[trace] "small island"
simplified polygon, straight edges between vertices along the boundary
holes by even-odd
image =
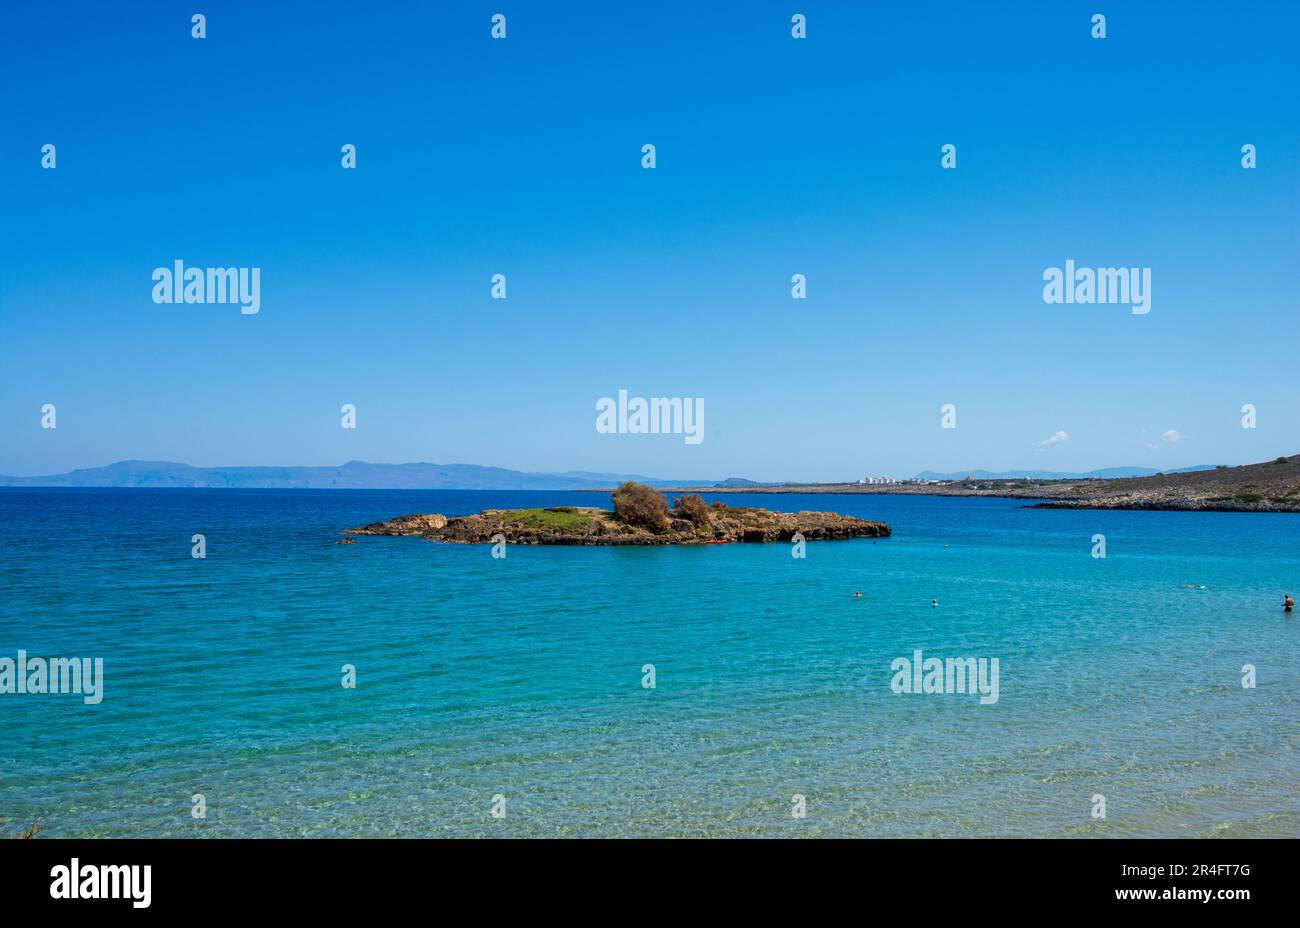
[[[489,543],[503,539],[510,544],[558,545],[652,545],[790,541],[797,533],[807,541],[890,536],[888,524],[827,512],[780,513],[759,508],[731,507],[719,502],[708,504],[697,494],[682,494],[671,509],[664,495],[642,484],[628,481],[612,492],[613,509],[568,506],[512,510],[488,509],[474,515],[449,518],[439,514],[407,515],[345,531],[344,535],[412,536],[452,543]]]

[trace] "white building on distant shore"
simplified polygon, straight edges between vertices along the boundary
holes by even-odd
[[[893,485],[897,483],[895,479],[891,477],[880,476],[882,477],[869,477],[861,478],[856,482],[860,485]]]

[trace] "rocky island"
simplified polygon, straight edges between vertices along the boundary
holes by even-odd
[[[509,510],[489,509],[474,515],[450,518],[439,514],[408,515],[344,531],[345,535],[414,536],[451,543],[489,543],[503,539],[510,544],[578,545],[650,545],[790,541],[797,533],[807,541],[890,536],[888,524],[827,512],[780,513],[758,508],[728,506],[720,502],[706,504],[697,493],[680,496],[671,510],[663,495],[644,485],[628,482],[612,491],[613,510],[592,507],[557,507]]]

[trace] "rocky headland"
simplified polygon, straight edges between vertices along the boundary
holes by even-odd
[[[449,517],[438,514],[407,515],[345,531],[345,535],[414,536],[451,543],[491,543],[502,539],[511,544],[548,545],[652,545],[790,541],[797,533],[807,541],[890,536],[888,524],[827,512],[780,513],[759,508],[727,506],[719,502],[707,504],[696,494],[683,495],[670,510],[662,493],[630,482],[613,491],[613,510],[592,507],[558,507],[514,510],[490,509],[471,516]]]
[[[1247,512],[1300,512],[1300,454],[1261,463],[1138,477],[1109,478],[1027,479],[992,478],[936,481],[911,481],[886,485],[837,484],[771,484],[708,488],[707,493],[895,494],[1004,497],[1022,499],[1032,508],[1107,509]]]
[[[1061,508],[1253,512],[1300,512],[1300,459],[1299,455],[1257,464],[1135,478],[1087,481],[1048,490],[1034,508]]]

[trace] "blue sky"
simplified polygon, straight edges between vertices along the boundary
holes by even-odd
[[[1295,340],[1300,284],[1300,13],[1292,3],[886,3],[588,4],[506,3],[21,3],[0,10],[0,473],[36,475],[139,457],[203,465],[455,461],[528,469],[638,472],[666,477],[830,480],[937,470],[1241,463],[1300,452]],[[179,259],[196,266],[260,266],[262,312],[243,317],[236,306],[153,304],[151,271]],[[1071,257],[1080,265],[1151,267],[1152,312],[1133,316],[1124,305],[1045,305],[1041,273]],[[597,434],[595,401],[622,388],[641,396],[704,397],[706,438]],[[509,299],[489,299],[492,274],[507,274]],[[341,404],[357,404],[358,429],[339,428]],[[507,14],[508,39],[489,38],[492,13]],[[790,299],[792,273],[808,275],[808,299]],[[190,13],[206,13],[208,38],[190,38]],[[808,15],[808,39],[789,37],[794,11]],[[1092,13],[1107,14],[1107,39],[1089,37]],[[957,170],[939,168],[942,144],[957,145]],[[58,429],[39,427],[43,403],[57,404]],[[58,168],[40,169],[42,144],[57,144]],[[1258,429],[1240,428],[1242,403],[1258,407]],[[340,168],[342,144],[358,146],[358,169]],[[1239,167],[1244,143],[1258,146],[1258,169]],[[940,428],[942,404],[958,407],[957,429]],[[640,147],[657,145],[657,168],[642,170]]]

